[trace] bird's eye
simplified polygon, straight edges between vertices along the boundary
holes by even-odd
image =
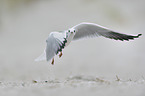
[[[75,30],[74,31],[75,33]]]
[[[67,31],[70,32],[70,30]]]

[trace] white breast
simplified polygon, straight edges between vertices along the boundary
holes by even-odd
[[[74,36],[74,34],[70,34],[72,33],[68,34],[68,36],[66,46],[68,46],[72,40]]]

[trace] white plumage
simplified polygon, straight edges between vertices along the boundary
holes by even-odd
[[[105,27],[101,26],[97,24],[91,23],[81,23],[67,30],[58,32],[51,32],[48,37],[46,41],[47,44],[46,49],[45,49],[43,54],[36,59],[34,60],[37,61],[46,60],[48,61],[52,59],[52,64],[54,63],[54,59],[53,59],[55,55],[58,55],[56,54],[60,53],[59,57],[63,56],[62,55],[62,49],[63,49],[67,46],[69,45],[72,40],[76,40],[87,37],[91,37],[104,36],[104,37],[116,40],[118,40],[125,41],[123,40],[129,41],[131,39],[137,38],[143,34],[139,34],[136,36],[128,35],[117,32],[109,29]]]

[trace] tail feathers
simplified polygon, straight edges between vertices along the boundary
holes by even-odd
[[[46,60],[46,53],[44,51],[44,53],[39,56],[39,57],[34,60],[36,61],[41,61]]]

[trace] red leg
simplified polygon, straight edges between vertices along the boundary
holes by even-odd
[[[53,65],[54,63],[54,59],[53,57],[51,64]]]
[[[59,53],[59,58],[63,55],[62,52],[62,50],[60,54]]]

